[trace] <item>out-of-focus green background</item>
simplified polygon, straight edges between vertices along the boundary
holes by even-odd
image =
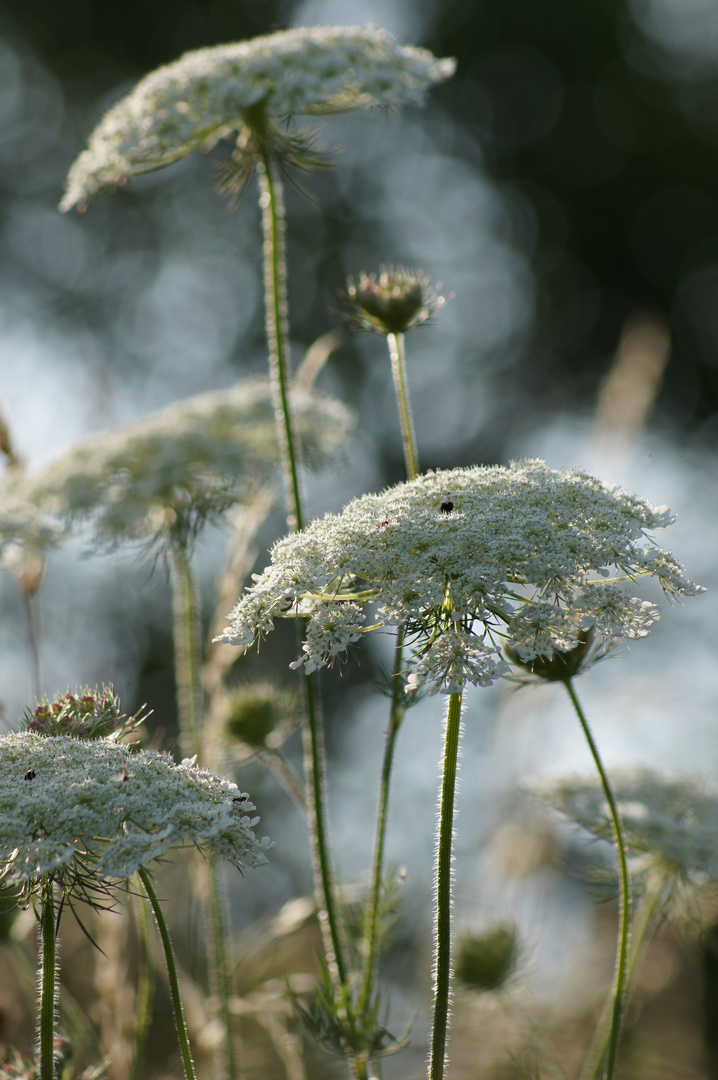
[[[43,462],[74,439],[264,368],[259,228],[253,187],[232,216],[214,189],[217,149],[93,200],[84,216],[56,212],[66,172],[102,113],[142,75],[186,50],[270,32],[275,26],[370,22],[459,62],[456,77],[431,93],[427,109],[394,116],[352,114],[319,123],[324,146],[342,145],[334,169],[306,179],[316,205],[288,191],[291,330],[296,361],[315,338],[339,323],[337,293],[347,277],[391,262],[420,267],[454,296],[435,323],[408,338],[410,380],[423,468],[497,462],[524,455],[544,455],[551,465],[583,465],[680,512],[666,540],[702,584],[716,581],[718,383],[718,7],[707,0],[193,0],[17,0],[0,4],[0,409],[27,464]],[[529,942],[532,994],[564,1003],[573,978],[569,954],[589,949],[600,920],[580,884],[550,871],[550,858],[521,851],[521,837],[534,835],[516,791],[521,778],[539,771],[589,768],[568,710],[549,690],[516,694],[501,689],[469,695],[458,838],[457,917],[472,926],[506,914],[517,919]],[[147,701],[170,741],[174,731],[169,599],[162,569],[132,556],[83,560],[79,543],[52,556],[40,600],[44,691],[83,681],[112,680],[130,704]],[[653,636],[587,679],[584,694],[608,760],[696,770],[718,781],[718,755],[712,728],[718,686],[716,605],[708,596],[666,616]],[[415,983],[428,990],[429,884],[441,705],[434,699],[410,713],[399,749],[389,856],[406,870],[404,921],[392,967],[398,1027],[421,1008],[413,1047],[390,1075],[420,1074],[426,1003],[417,1005]],[[325,680],[334,827],[344,879],[356,878],[368,862],[385,706],[373,687],[390,646],[380,639]],[[306,479],[312,513],[338,508],[348,497],[402,479],[403,462],[386,357],[380,339],[356,334],[334,354],[319,384],[353,404],[360,415],[356,438],[332,472]],[[659,1018],[663,991],[692,1000],[685,1044],[658,1018],[632,1077],[718,1077],[706,1048],[716,1041],[710,963],[697,945],[688,960],[677,946],[646,992]],[[278,846],[267,870],[232,889],[237,923],[244,926],[310,888],[302,819],[258,769],[246,781]],[[7,575],[2,582],[0,694],[9,726],[31,696],[20,601]],[[281,630],[259,655],[241,661],[241,675],[289,683],[294,636]],[[202,541],[196,559],[209,614],[224,539],[218,530]],[[261,536],[265,549],[284,528],[277,510]]]

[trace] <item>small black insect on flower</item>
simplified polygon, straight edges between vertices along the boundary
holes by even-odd
[[[30,781],[34,779],[36,775],[35,770],[31,769],[25,774],[24,778],[26,781]]]
[[[453,502],[449,500],[441,504],[440,510],[443,513],[449,514],[454,508]]]

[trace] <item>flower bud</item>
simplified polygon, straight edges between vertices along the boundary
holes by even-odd
[[[526,661],[522,660],[517,649],[511,646],[505,646],[504,652],[510,663],[523,669],[532,675],[549,682],[563,682],[584,671],[595,636],[595,625],[578,632],[578,644],[568,651],[555,650],[551,656],[538,656]]]
[[[395,268],[391,266],[381,268],[378,280],[374,274],[361,273],[356,284],[349,277],[345,297],[347,310],[345,316],[348,322],[357,328],[372,331],[383,335],[404,333],[426,322],[434,312],[447,301],[429,286],[429,278],[420,271],[406,269],[400,266]]]
[[[241,685],[234,688],[225,700],[222,725],[227,743],[240,743],[254,751],[265,750],[276,750],[286,738],[294,726],[297,709],[296,696],[291,692],[281,690],[267,683]]]
[[[493,992],[503,989],[515,972],[519,955],[519,944],[516,930],[513,925],[499,923],[482,935],[467,934],[460,937],[455,947],[454,967],[456,980],[467,989],[479,992]]]

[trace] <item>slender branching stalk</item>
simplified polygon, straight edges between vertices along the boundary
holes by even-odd
[[[625,841],[622,824],[613,792],[596,744],[570,677],[564,683],[586,738],[607,802],[618,860],[619,870],[619,922],[617,955],[612,1000],[610,1029],[606,1050],[603,1077],[607,1080],[612,1080],[616,1064],[627,985],[630,921],[630,884]]]
[[[268,148],[263,145],[257,171],[259,181],[264,247],[264,274],[266,317],[270,372],[275,395],[275,405],[288,508],[288,527],[300,531],[304,524],[299,476],[298,449],[293,429],[289,397],[290,372],[289,364],[288,313],[286,290],[285,216],[281,181],[277,166]],[[304,692],[306,723],[303,734],[305,773],[308,793],[307,807],[315,887],[327,964],[337,989],[345,984],[347,976],[343,928],[340,919],[326,817],[325,775],[326,771],[325,750],[318,712],[318,704],[313,675],[304,675]],[[302,635],[306,632],[306,620],[302,620]]]
[[[199,764],[207,765],[203,741],[201,737],[203,697],[201,682],[201,616],[198,591],[186,546],[181,537],[175,535],[170,545],[173,591],[175,669],[181,745],[196,756]],[[207,953],[210,990],[217,1003],[224,1032],[223,1054],[219,1058],[220,1070],[233,1080],[237,1075],[232,1035],[229,1002],[231,995],[231,973],[227,945],[230,935],[216,862],[210,854],[199,861],[200,873],[199,881],[207,930]]]
[[[150,877],[145,868],[141,867],[138,872],[143,887],[152,907],[159,931],[165,956],[174,1017],[186,1080],[196,1080],[187,1030],[181,998],[178,978],[173,949],[167,925],[157,896]]]
[[[361,1017],[370,1009],[378,957],[377,938],[377,928],[383,868],[383,858],[388,817],[390,782],[397,734],[405,714],[404,691],[401,677],[404,633],[399,629],[395,645],[390,715],[386,736],[376,825],[369,898],[365,916],[362,946],[362,981],[356,1010]]]
[[[452,846],[455,797],[461,722],[462,693],[451,693],[449,697],[446,716],[436,858],[435,911],[434,1014],[429,1066],[429,1080],[442,1080],[444,1074],[450,1002],[451,956]]]
[[[667,871],[659,872],[651,876],[650,883],[643,895],[631,922],[629,958],[626,974],[626,997],[632,991],[638,969],[662,916],[666,902],[666,890],[672,875]],[[612,1000],[610,998],[603,1008],[578,1080],[597,1080],[611,1037],[613,1014]]]
[[[55,1025],[57,1006],[57,912],[55,902],[55,886],[51,877],[46,876],[42,882],[40,898],[40,928],[41,954],[40,977],[40,1013],[38,1039],[38,1055],[40,1063],[40,1080],[55,1080],[54,1050]]]
[[[362,980],[357,1005],[358,1016],[365,1016],[371,1007],[378,958],[377,925],[383,870],[383,859],[388,816],[390,784],[396,738],[406,711],[402,676],[404,632],[400,629],[397,634],[395,645],[391,687],[391,705],[385,743],[375,835],[369,898],[366,911],[362,947]],[[406,373],[404,333],[388,333],[387,339],[402,434],[407,480],[412,480],[418,475],[419,461]]]
[[[412,413],[408,389],[405,355],[405,335],[401,333],[388,333],[387,340],[390,356],[392,372],[399,412],[406,467],[407,480],[412,480],[418,475],[419,469],[418,453]]]

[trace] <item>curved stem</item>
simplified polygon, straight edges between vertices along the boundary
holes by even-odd
[[[615,798],[597,747],[570,678],[563,682],[573,705],[585,736],[599,776],[608,807],[619,864],[619,890],[620,894],[618,943],[614,985],[612,997],[611,1024],[605,1062],[604,1080],[612,1080],[615,1069],[626,993],[630,920],[630,883],[623,829]]]
[[[286,290],[285,214],[281,181],[270,153],[263,148],[257,169],[260,191],[264,248],[265,319],[269,351],[269,366],[275,401],[275,408],[287,499],[289,528],[299,531],[303,528],[302,504],[298,465],[298,449],[294,434],[289,397],[290,371],[290,356],[288,330],[288,311]]]
[[[454,808],[461,721],[462,693],[452,693],[449,697],[446,717],[436,859],[435,906],[434,1014],[429,1067],[429,1080],[442,1080],[444,1074],[450,999],[451,955],[451,869]]]
[[[362,946],[362,981],[357,1004],[357,1012],[360,1017],[364,1016],[370,1008],[378,958],[377,937],[377,926],[380,903],[384,849],[388,816],[390,782],[396,738],[406,711],[403,700],[404,692],[401,676],[403,664],[403,647],[404,633],[400,628],[396,638],[392,676],[392,693],[390,713],[386,736],[379,797],[369,898],[365,916]]]
[[[277,777],[283,788],[302,812],[306,812],[306,796],[301,783],[288,763],[279,750],[261,750],[258,757]]]
[[[152,907],[159,930],[165,956],[174,1017],[186,1080],[196,1080],[182,1004],[174,955],[167,925],[160,904],[148,873],[142,866],[138,872],[141,882]]]
[[[303,730],[304,757],[307,788],[307,799],[306,803],[319,922],[323,940],[326,962],[336,988],[343,986],[347,980],[347,968],[342,928],[338,915],[334,870],[329,848],[326,818],[326,799],[325,754],[322,729],[318,716],[313,676],[305,674],[304,682],[307,722]],[[306,620],[301,619],[302,637],[306,636]]]
[[[419,469],[418,451],[408,390],[408,384],[405,359],[404,334],[387,334],[387,341],[390,355],[392,372],[399,412],[407,476],[407,480],[412,480],[418,475]]]
[[[640,963],[649,944],[657,923],[657,917],[665,903],[665,888],[670,876],[663,871],[653,882],[650,888],[643,896],[631,923],[629,957],[626,975],[626,995],[630,993]],[[579,1080],[596,1080],[609,1043],[612,1023],[612,1011],[610,998],[603,1009],[579,1076]]]
[[[57,934],[54,883],[50,877],[44,877],[41,888],[41,912],[40,923],[41,945],[40,996],[39,1052],[40,1064],[40,1080],[55,1080],[54,1050],[55,1023],[57,1000]]]

